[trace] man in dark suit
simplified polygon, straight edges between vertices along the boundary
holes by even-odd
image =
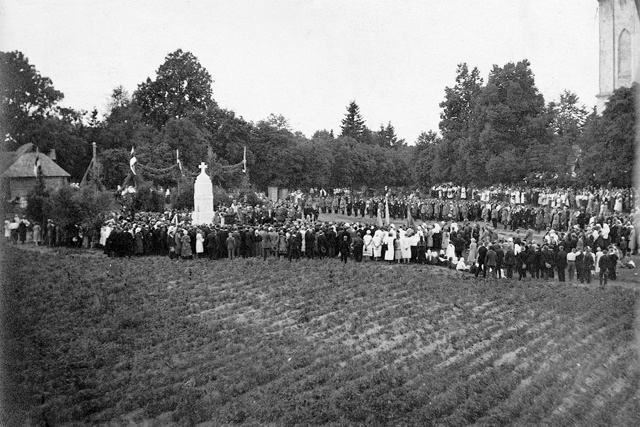
[[[486,278],[486,272],[485,265],[484,267],[486,257],[488,250],[486,246],[486,243],[483,243],[478,250],[478,267],[476,268],[475,277],[477,278],[480,271],[481,270],[483,270],[483,277]]]
[[[555,255],[555,262],[557,269],[559,282],[565,282],[565,272],[567,265],[567,254],[564,250],[564,246],[560,246],[558,251]]]
[[[497,262],[497,254],[493,246],[488,248],[485,259],[484,274],[485,279],[487,272],[490,269],[492,278],[496,278]]]

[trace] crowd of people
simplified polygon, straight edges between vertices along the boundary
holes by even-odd
[[[190,213],[173,211],[127,215],[121,212],[108,215],[99,227],[60,227],[50,220],[43,226],[20,218],[5,222],[5,239],[24,243],[29,235],[34,243],[55,246],[60,244],[100,248],[109,256],[167,255],[175,259],[207,258],[212,260],[241,257],[283,257],[291,261],[301,258],[339,258],[343,260],[434,264],[487,277],[526,278],[555,278],[564,282],[566,270],[570,280],[590,281],[593,275],[602,276],[601,280],[615,279],[617,268],[634,267],[630,254],[637,254],[638,240],[631,213],[632,191],[593,189],[580,192],[519,191],[500,187],[490,190],[476,190],[450,186],[433,187],[429,194],[392,195],[369,197],[347,192],[330,196],[322,193],[295,194],[287,200],[261,203],[254,206],[236,202],[219,209],[210,224],[192,225]],[[320,221],[319,217],[326,214],[347,215],[347,221]],[[405,225],[392,224],[391,219],[405,221]]]

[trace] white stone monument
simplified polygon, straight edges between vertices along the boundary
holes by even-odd
[[[197,176],[194,187],[194,209],[192,217],[192,223],[196,225],[209,224],[213,222],[214,213],[213,204],[213,187],[209,176],[205,172],[207,166],[203,161],[199,166],[201,173]]]

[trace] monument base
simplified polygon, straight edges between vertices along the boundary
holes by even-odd
[[[214,214],[213,210],[209,212],[193,212],[192,217],[192,224],[195,225],[199,225],[212,224],[213,222]]]

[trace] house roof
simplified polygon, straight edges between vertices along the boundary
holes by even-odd
[[[4,170],[3,171],[1,176],[4,178],[35,178],[34,171],[36,156],[39,156],[41,167],[43,177],[70,177],[70,174],[63,169],[46,155],[42,153],[30,152],[23,153],[22,155],[16,156],[19,152],[13,153],[2,153],[7,154],[6,158],[11,156],[15,159],[12,163],[6,162],[9,166],[5,168],[5,161],[1,162]]]

